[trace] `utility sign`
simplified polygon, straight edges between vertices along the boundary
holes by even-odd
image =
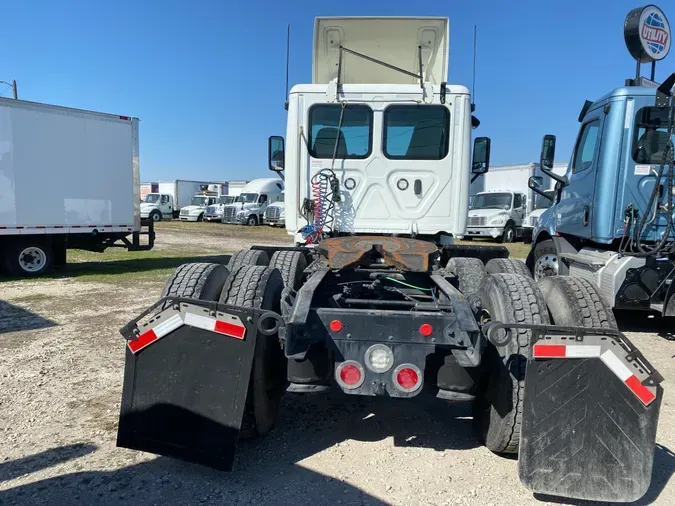
[[[653,4],[648,6],[634,9],[626,17],[624,28],[624,36],[627,47],[632,56],[641,63],[664,60],[670,49],[671,43],[671,32],[669,22],[661,9]]]

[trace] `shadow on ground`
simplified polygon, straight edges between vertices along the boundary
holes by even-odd
[[[658,444],[656,444],[650,487],[642,498],[634,502],[622,504],[637,506],[645,506],[653,504],[660,496],[663,490],[672,476],[675,472],[675,454],[667,448]],[[582,501],[549,496],[540,494],[533,495],[539,500],[559,504],[581,506],[597,506],[604,503],[592,501]]]
[[[11,332],[30,330],[35,330],[52,327],[57,324],[50,320],[28,310],[0,300],[0,334]]]
[[[396,446],[432,448],[438,450],[471,448],[475,446],[471,431],[467,405],[446,405],[432,400],[391,402],[387,399],[367,399],[362,402],[343,395],[329,396],[293,396],[288,399],[277,428],[266,438],[248,442],[240,442],[233,473],[226,473],[164,457],[112,471],[71,472],[11,488],[1,493],[6,504],[85,504],[108,505],[131,504],[285,504],[318,506],[339,504],[384,505],[388,503],[340,480],[308,469],[304,459],[329,448],[328,457],[341,464],[338,468],[347,478],[351,473],[354,455],[336,444],[348,439],[363,441],[377,441],[392,437]],[[57,464],[69,452],[56,448],[49,453],[9,462],[0,467],[0,480],[32,473]],[[387,452],[377,455],[373,464],[396,457]],[[77,464],[86,469],[89,456],[85,456]],[[114,450],[109,459],[113,461],[122,450]]]
[[[649,313],[638,311],[624,311],[620,312],[615,312],[615,314],[619,328],[623,332],[644,332],[655,333],[664,339],[671,341],[675,341],[675,317],[659,317]]]

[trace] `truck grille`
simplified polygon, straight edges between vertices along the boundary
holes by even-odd
[[[216,213],[217,208],[214,206],[208,206],[206,209],[206,214],[213,215],[217,214]]]
[[[281,211],[279,207],[268,207],[265,212],[264,217],[268,219],[278,219],[280,216],[280,211]]]
[[[232,219],[236,216],[237,210],[236,208],[230,207],[226,207],[224,210],[223,214],[223,218],[226,219]]]
[[[468,220],[468,225],[471,226],[485,226],[486,222],[486,217],[469,217]]]
[[[184,209],[181,209],[180,214],[181,215],[189,215],[188,210]]]

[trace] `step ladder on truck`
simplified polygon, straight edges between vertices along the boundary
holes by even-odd
[[[289,95],[286,139],[271,136],[269,143],[270,168],[285,175],[286,231],[295,238],[296,247],[257,246],[235,253],[227,264],[185,264],[168,281],[160,300],[122,328],[127,352],[117,445],[170,456],[230,471],[238,439],[266,435],[273,427],[283,393],[324,393],[335,388],[349,395],[388,396],[392,402],[421,395],[472,403],[476,436],[497,454],[518,454],[521,481],[535,492],[576,498],[629,501],[641,497],[649,486],[662,388],[659,374],[612,322],[609,310],[600,303],[592,307],[595,325],[579,317],[578,305],[598,295],[589,284],[549,278],[536,285],[523,262],[509,259],[506,248],[454,245],[453,237],[465,233],[470,179],[489,170],[490,140],[476,137],[471,160],[472,103],[467,87],[447,84],[448,18],[319,18],[315,19],[313,83],[294,86]],[[561,313],[562,299],[571,313]]]

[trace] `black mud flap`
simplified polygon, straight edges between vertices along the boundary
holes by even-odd
[[[117,446],[168,456],[226,471],[232,470],[237,441],[244,411],[258,328],[262,319],[271,317],[281,321],[275,314],[248,308],[242,308],[189,299],[175,299],[165,298],[124,327],[121,332],[127,341],[127,349]],[[147,315],[162,307],[168,307],[148,319]],[[266,324],[265,333],[279,326]],[[144,318],[149,321],[139,323]]]
[[[590,329],[570,329],[573,336],[550,336],[546,330],[546,337],[536,341],[533,347],[533,358],[528,360],[526,376],[519,461],[519,476],[524,485],[536,493],[586,500],[621,502],[635,501],[644,495],[650,485],[659,410],[663,392],[659,384],[663,379],[621,333],[610,330],[604,335],[584,335]]]

